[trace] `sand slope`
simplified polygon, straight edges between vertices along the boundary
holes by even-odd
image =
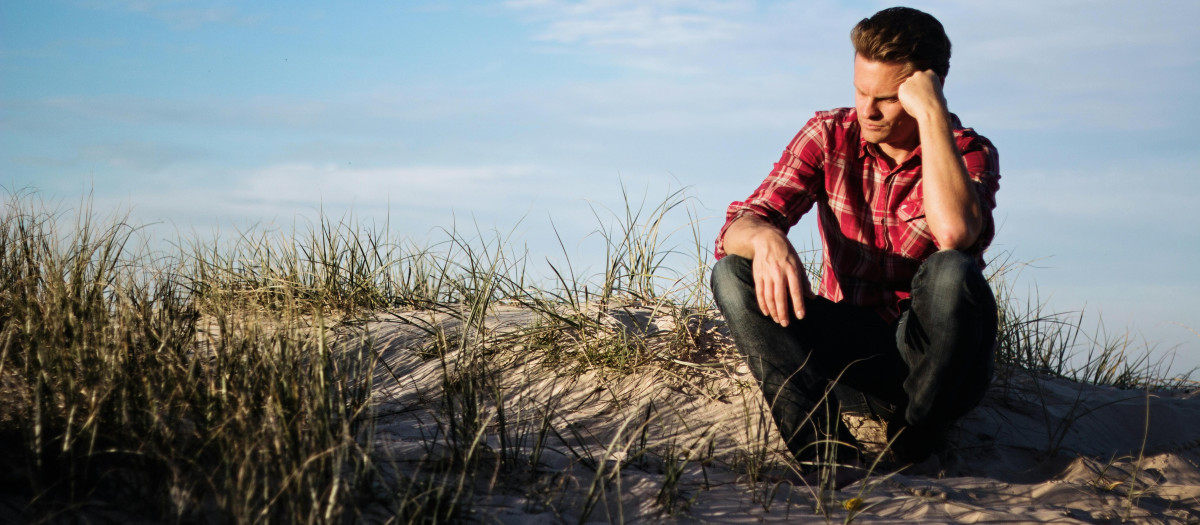
[[[722,334],[719,318],[710,312],[684,331],[666,315],[643,308],[614,309],[598,314],[606,331],[576,334],[580,337],[614,337],[640,344],[647,363],[627,369],[600,366],[573,368],[571,358],[547,364],[545,352],[526,336],[506,341],[503,334],[538,326],[538,315],[517,307],[501,307],[488,316],[486,338],[472,339],[480,327],[469,327],[464,345],[462,323],[453,314],[385,313],[364,327],[384,359],[376,374],[381,462],[403,477],[453,479],[457,497],[472,502],[465,518],[486,522],[536,523],[589,522],[845,522],[1005,523],[1200,522],[1200,398],[1195,392],[1166,394],[1098,387],[1003,370],[983,403],[953,430],[950,450],[939,459],[911,467],[888,465],[865,479],[835,491],[804,483],[785,466],[783,445],[766,415],[756,386]],[[875,421],[856,421],[861,441],[877,440],[882,428]],[[464,424],[463,411],[478,410],[477,425]],[[670,344],[679,334],[692,335],[691,346]],[[487,377],[472,391],[464,377]],[[472,464],[455,477],[446,465]],[[440,354],[433,343],[441,338],[450,343]],[[856,512],[843,508],[858,497]]]

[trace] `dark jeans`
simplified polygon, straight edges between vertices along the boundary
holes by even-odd
[[[888,324],[871,309],[831,301],[821,297],[805,300],[806,316],[783,327],[761,313],[756,301],[751,260],[731,255],[720,260],[713,269],[712,282],[715,297],[737,345],[761,387],[776,424],[791,451],[800,461],[817,458],[816,442],[836,440],[854,443],[834,415],[843,408],[831,384],[841,385],[839,392],[858,392],[890,406],[889,430],[905,426],[909,436],[938,434],[980,402],[991,379],[997,326],[997,311],[994,295],[974,259],[959,251],[942,250],[925,260],[912,282],[912,297],[897,320]]]

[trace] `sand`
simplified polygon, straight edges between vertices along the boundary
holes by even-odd
[[[382,313],[363,327],[384,359],[376,374],[378,425],[375,437],[382,465],[405,478],[427,479],[436,466],[462,463],[462,450],[473,449],[471,476],[461,476],[457,494],[470,521],[513,523],[613,522],[705,522],[728,523],[791,522],[932,523],[1092,523],[1101,522],[1200,523],[1200,395],[1193,391],[1154,393],[1089,385],[1001,368],[984,402],[954,427],[946,453],[913,467],[884,460],[868,477],[836,490],[805,482],[786,467],[784,446],[766,414],[760,393],[726,337],[717,313],[708,311],[684,331],[665,314],[646,308],[616,308],[596,313],[605,330],[577,335],[580,347],[597,342],[586,337],[648,343],[642,350],[647,362],[634,367],[574,367],[585,353],[554,362],[527,337],[506,342],[502,335],[537,325],[537,315],[516,306],[498,308],[488,316],[487,358],[473,363],[486,369],[489,382],[475,394],[452,382],[447,396],[445,369],[459,370],[468,350],[453,350],[439,357],[428,334],[442,331],[453,344],[464,331],[455,315],[410,312]],[[881,422],[852,417],[857,436],[870,448],[880,451]],[[484,425],[469,426],[456,435],[450,428],[464,419],[448,414],[448,406],[458,412],[477,408]],[[455,446],[455,441],[481,446]]]

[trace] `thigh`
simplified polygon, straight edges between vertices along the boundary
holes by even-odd
[[[768,372],[777,371],[795,382],[803,383],[805,390],[824,390],[826,380],[834,380],[890,402],[898,402],[904,399],[902,384],[908,370],[896,350],[896,323],[886,323],[871,309],[831,301],[821,297],[806,300],[806,317],[783,328],[759,311],[755,295],[751,260],[732,255],[721,259],[713,269],[712,282],[715,299],[741,352],[747,357],[756,376],[762,381]]]
[[[824,298],[818,297],[806,303],[808,313],[803,321],[795,325],[795,332],[810,349],[812,362],[830,379],[860,391],[893,403],[903,401],[905,397],[902,385],[908,370],[896,345],[896,324],[883,321],[873,310],[844,303],[835,303]]]

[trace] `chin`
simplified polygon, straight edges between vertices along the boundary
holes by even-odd
[[[883,142],[889,135],[884,131],[870,131],[863,129],[861,133],[863,139],[868,142],[877,144]]]

